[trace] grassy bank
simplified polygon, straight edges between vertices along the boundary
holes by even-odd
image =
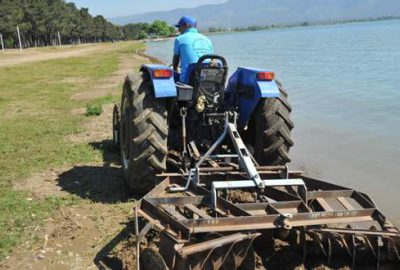
[[[86,107],[88,102],[72,100],[71,96],[76,93],[93,89],[97,83],[117,70],[120,58],[144,47],[143,43],[124,43],[106,44],[101,50],[82,56],[71,58],[38,62],[21,65],[0,68],[0,261],[48,216],[59,206],[79,203],[79,199],[72,196],[61,198],[54,197],[40,198],[30,198],[29,192],[16,191],[13,187],[15,183],[45,169],[72,165],[78,163],[94,162],[102,158],[101,152],[86,144],[73,144],[68,140],[68,136],[82,131],[82,126],[85,116],[70,113],[73,109]],[[100,103],[109,102],[117,97],[110,96],[90,102]],[[55,52],[55,48],[50,48],[51,52]]]

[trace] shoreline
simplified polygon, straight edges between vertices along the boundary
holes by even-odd
[[[400,20],[400,17],[391,17],[389,18],[378,18],[364,19],[337,21],[314,22],[310,22],[306,21],[301,23],[287,24],[278,24],[276,25],[272,24],[264,26],[260,25],[256,25],[244,27],[237,27],[232,30],[228,30],[231,28],[221,28],[221,31],[200,31],[204,34],[210,35],[219,34],[229,33],[246,32],[269,31],[286,29],[311,27],[328,26],[342,25],[351,24],[361,23],[378,22],[392,21],[396,21]]]
[[[145,49],[137,51],[136,54],[147,59],[153,64],[159,64],[166,65],[164,61],[161,59],[157,57],[146,53],[147,49],[147,47],[145,47]]]
[[[331,26],[352,24],[363,23],[377,22],[398,21],[400,20],[400,17],[393,17],[389,18],[363,19],[354,20],[336,21],[314,22],[306,22],[290,24],[278,24],[276,25],[272,24],[264,26],[260,25],[256,25],[243,27],[229,28],[218,28],[218,31],[210,31],[206,29],[199,29],[200,32],[205,35],[214,35],[234,33],[251,32],[268,31],[281,30],[301,28],[316,27]],[[172,37],[166,37],[146,38],[141,41],[148,42],[158,42],[165,41],[176,38],[179,35]]]

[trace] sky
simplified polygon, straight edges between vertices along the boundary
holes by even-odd
[[[131,0],[67,0],[67,2],[74,2],[78,7],[82,7],[89,8],[89,12],[94,16],[98,15],[102,15],[108,18],[124,16],[148,12],[169,10],[179,8],[189,8],[207,4],[217,4],[222,3],[228,0],[144,0],[146,1]]]

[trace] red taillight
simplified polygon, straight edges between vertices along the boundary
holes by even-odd
[[[258,80],[267,81],[271,81],[275,79],[275,74],[272,72],[259,72],[257,75]]]
[[[153,76],[154,78],[165,79],[171,78],[173,74],[172,75],[172,70],[166,69],[160,69],[158,70],[154,70],[153,72]]]

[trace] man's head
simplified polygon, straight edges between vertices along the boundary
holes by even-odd
[[[197,26],[197,21],[193,17],[187,16],[183,16],[175,26],[179,29],[179,31],[181,34],[185,32],[187,29],[192,28],[196,28]]]

